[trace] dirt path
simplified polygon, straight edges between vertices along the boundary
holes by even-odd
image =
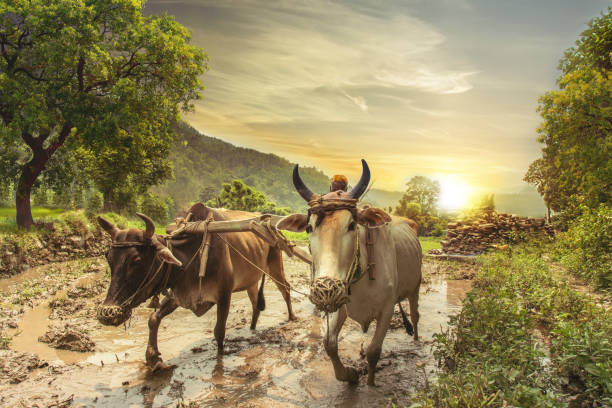
[[[206,407],[302,407],[337,406],[341,407],[386,406],[390,400],[406,406],[411,392],[424,386],[426,376],[433,375],[435,364],[431,355],[431,336],[446,325],[448,315],[456,312],[466,291],[470,289],[470,280],[442,280],[440,263],[426,262],[426,284],[422,285],[420,333],[422,340],[416,343],[405,333],[398,314],[385,341],[377,375],[378,387],[368,387],[363,376],[358,387],[336,381],[331,364],[322,346],[325,320],[314,313],[311,303],[301,295],[294,294],[292,298],[299,321],[287,323],[286,307],[275,285],[266,283],[267,308],[260,317],[257,330],[253,332],[248,329],[251,312],[250,302],[244,292],[233,295],[226,340],[226,356],[217,357],[212,333],[216,314],[214,310],[199,318],[181,308],[163,320],[159,336],[159,347],[166,362],[177,366],[168,372],[150,375],[143,365],[149,309],[141,307],[135,311],[128,327],[105,327],[96,322],[93,310],[104,294],[109,279],[97,260],[66,290],[56,292],[49,307],[49,297],[40,296],[30,302],[35,308],[26,308],[13,318],[20,326],[14,330],[10,354],[2,357],[20,366],[25,356],[41,359],[22,366],[18,384],[11,384],[10,374],[0,384],[0,407],[63,407],[175,406],[183,400],[185,406]],[[50,326],[63,328],[66,324],[83,334],[95,344],[93,353],[59,350],[37,340]],[[343,361],[358,367],[365,373],[366,361],[359,355],[362,347],[366,348],[374,329],[363,335],[357,324],[348,320],[340,335],[340,354]],[[289,281],[298,288],[306,289],[308,269],[305,264],[287,258],[284,265]],[[18,295],[4,293],[4,306]],[[19,292],[24,279],[14,287]],[[417,361],[425,365],[417,368]]]

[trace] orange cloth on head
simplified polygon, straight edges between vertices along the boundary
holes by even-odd
[[[348,180],[346,176],[342,175],[334,175],[331,179],[330,191],[336,191],[340,190],[345,191],[347,190],[348,182]]]

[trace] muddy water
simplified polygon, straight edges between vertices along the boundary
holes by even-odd
[[[143,363],[148,330],[147,322],[150,309],[137,308],[128,327],[105,327],[96,323],[91,337],[97,344],[95,353],[60,352],[34,340],[34,333],[44,333],[49,309],[41,305],[25,315],[20,329],[29,336],[17,337],[13,345],[15,349],[33,351],[48,360],[62,360],[18,385],[0,386],[0,406],[30,406],[35,402],[42,407],[71,399],[72,406],[131,407],[147,407],[176,406],[177,401],[196,401],[196,406],[213,407],[231,407],[235,406],[270,407],[332,406],[347,407],[386,405],[391,397],[398,402],[406,402],[410,392],[424,386],[425,376],[430,376],[434,365],[430,348],[432,335],[446,325],[449,315],[456,312],[466,291],[470,289],[469,281],[435,280],[423,287],[420,300],[420,342],[414,342],[402,329],[390,330],[385,340],[377,374],[377,387],[368,387],[363,376],[358,387],[336,381],[331,364],[322,347],[325,320],[315,314],[309,301],[299,294],[292,294],[294,309],[300,320],[288,323],[284,301],[274,286],[266,284],[267,309],[261,314],[256,331],[249,331],[251,307],[245,292],[234,294],[226,335],[226,355],[218,358],[212,334],[216,318],[215,308],[199,319],[189,311],[180,308],[163,320],[159,334],[159,347],[165,361],[176,366],[173,370],[152,375],[147,372]],[[364,334],[356,323],[348,320],[340,335],[339,353],[344,362],[365,371],[366,363],[360,356],[360,349],[367,347],[375,328]],[[288,259],[285,270],[293,284],[304,289],[308,270],[305,265]],[[425,369],[416,369],[415,362],[425,362]]]

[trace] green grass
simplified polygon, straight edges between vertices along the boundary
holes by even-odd
[[[59,215],[66,211],[65,209],[57,208],[36,207],[32,207],[32,214],[33,218],[55,218]],[[16,218],[16,207],[0,207],[0,218]]]
[[[309,238],[308,239],[308,234],[305,232],[282,231],[285,236],[290,240],[293,241],[304,242],[308,242]]]
[[[421,236],[420,235],[419,240],[420,241],[423,253],[426,254],[429,250],[434,249],[440,249],[441,247],[440,242],[441,238],[439,237],[427,237]]]

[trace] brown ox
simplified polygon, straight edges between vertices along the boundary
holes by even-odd
[[[390,217],[381,210],[374,208],[359,210],[356,205],[359,198],[366,190],[371,175],[366,162],[362,160],[363,172],[360,180],[350,192],[332,192],[322,197],[313,194],[302,182],[296,165],[294,169],[294,185],[300,194],[310,205],[309,215],[297,214],[287,216],[277,224],[277,228],[295,231],[307,231],[310,235],[310,249],[312,257],[312,282],[310,298],[318,307],[328,312],[329,323],[324,342],[325,349],[333,364],[335,375],[338,380],[355,383],[359,380],[356,368],[343,366],[338,354],[338,336],[347,316],[357,321],[365,333],[373,320],[377,321],[375,333],[366,351],[368,363],[368,384],[373,385],[376,366],[380,356],[383,341],[390,324],[395,304],[408,297],[410,305],[410,315],[413,327],[406,321],[406,329],[414,334],[414,339],[418,341],[418,299],[421,276],[422,251],[415,229],[416,224],[404,218]],[[373,273],[369,273],[370,266],[374,266]]]
[[[111,281],[106,298],[98,311],[98,320],[105,325],[119,325],[130,317],[132,309],[151,297],[169,289],[171,295],[164,298],[159,309],[151,314],[149,321],[149,338],[146,353],[147,366],[155,370],[164,367],[157,344],[157,334],[161,319],[180,306],[192,310],[198,317],[207,312],[213,305],[217,304],[217,320],[214,332],[220,354],[223,350],[225,328],[232,292],[246,290],[251,301],[253,309],[251,329],[255,329],[260,310],[265,308],[263,296],[263,274],[230,248],[226,242],[241,253],[254,264],[269,273],[274,279],[286,302],[290,321],[295,319],[290,301],[289,286],[284,276],[281,250],[268,244],[250,232],[224,233],[223,240],[216,234],[212,234],[205,276],[200,282],[198,250],[202,243],[202,235],[179,235],[169,240],[172,251],[168,247],[168,242],[164,237],[154,234],[155,228],[152,220],[145,215],[137,214],[146,222],[146,230],[134,229],[119,230],[111,223],[99,216],[98,222],[111,236],[112,244],[107,256],[111,271]],[[252,217],[256,214],[238,211],[212,209],[196,203],[190,210],[193,221],[203,221],[211,212],[214,221],[238,220]],[[257,284],[261,278],[262,284],[258,293]]]

